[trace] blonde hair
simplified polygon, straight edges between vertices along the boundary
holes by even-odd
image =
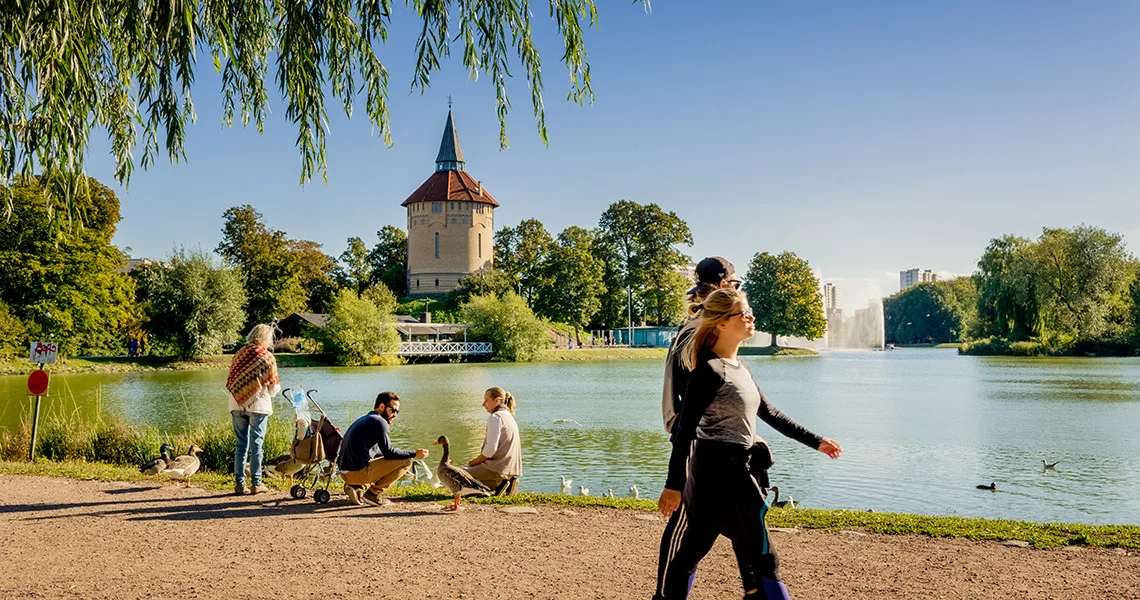
[[[515,400],[510,392],[506,391],[500,387],[494,387],[487,389],[485,393],[493,399],[501,400],[501,405],[507,408],[511,414],[515,414]]]
[[[743,292],[729,288],[715,289],[701,302],[690,304],[689,309],[690,322],[685,325],[683,332],[691,333],[682,342],[677,351],[686,370],[691,371],[695,369],[700,352],[715,345],[719,337],[717,325],[726,321],[748,300]]]
[[[247,343],[262,346],[268,348],[272,348],[274,340],[274,331],[272,326],[267,324],[256,324],[250,331],[246,337]]]

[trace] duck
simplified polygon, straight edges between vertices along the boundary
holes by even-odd
[[[170,454],[173,449],[169,444],[163,443],[160,448],[160,457],[140,465],[139,466],[139,472],[146,476],[155,475],[159,475],[163,470],[167,468],[171,461]]]
[[[779,508],[789,508],[794,509],[799,507],[800,503],[794,500],[792,496],[789,495],[787,500],[780,500],[780,489],[776,485],[769,489],[775,493],[771,506]]]
[[[976,486],[977,489],[982,490],[996,491],[996,483],[992,482],[988,486],[980,484]]]
[[[561,487],[560,491],[563,493],[567,493],[571,489],[571,485],[573,481],[572,479],[569,479],[564,476],[561,476]]]
[[[283,479],[287,477],[289,481],[289,485],[293,486],[293,479],[294,475],[305,467],[305,463],[298,461],[290,452],[282,455],[263,463],[263,468],[264,472],[278,475]]]
[[[631,485],[629,488],[629,494],[631,498],[638,499],[639,497],[639,491],[636,485]]]
[[[442,434],[433,445],[443,445],[443,454],[436,470],[436,474],[439,480],[454,496],[453,504],[449,507],[445,507],[445,511],[454,512],[459,510],[459,504],[461,496],[477,495],[487,497],[491,496],[491,490],[465,470],[457,467],[452,464],[449,457],[450,451],[449,439]]]
[[[161,474],[169,478],[183,481],[187,487],[190,487],[190,479],[198,470],[200,466],[200,460],[196,455],[203,450],[199,447],[193,444],[188,448],[188,454],[179,456],[168,464]]]
[[[1056,470],[1057,465],[1062,461],[1057,461],[1050,464],[1047,459],[1042,459],[1043,466],[1043,470]]]
[[[590,489],[583,486],[579,486],[579,492],[580,496],[590,496]]]

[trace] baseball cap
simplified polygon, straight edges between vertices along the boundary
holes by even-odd
[[[703,259],[696,265],[695,270],[698,286],[695,286],[687,292],[688,296],[694,294],[701,283],[706,283],[711,285],[718,286],[725,279],[736,280],[735,269],[732,263],[720,256],[711,256]]]

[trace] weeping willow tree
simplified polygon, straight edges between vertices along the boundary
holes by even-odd
[[[173,163],[185,158],[185,130],[196,119],[192,91],[200,54],[212,57],[212,67],[221,75],[221,98],[225,122],[264,129],[270,71],[285,103],[285,117],[297,127],[296,143],[301,157],[300,183],[308,183],[317,174],[326,179],[327,103],[339,104],[350,118],[357,100],[362,96],[369,123],[389,146],[389,73],[377,54],[392,28],[392,0],[0,0],[0,186],[18,175],[48,174],[65,198],[72,198],[83,179],[84,159],[93,128],[107,131],[116,163],[116,179],[126,186],[135,166],[135,150],[141,148],[140,163],[145,170],[163,152]],[[532,36],[532,7],[529,0],[405,0],[419,27],[412,89],[424,90],[454,46],[461,47],[463,63],[472,79],[487,73],[495,87],[501,148],[509,145],[504,126],[511,104],[505,87],[513,64],[521,65],[528,83],[539,135],[546,143],[541,59]],[[598,22],[594,0],[549,0],[549,13],[565,45],[561,59],[570,74],[568,99],[580,103],[593,100],[583,29]],[[68,201],[66,214],[54,216],[62,222],[84,219]]]

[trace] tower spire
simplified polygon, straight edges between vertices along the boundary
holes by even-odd
[[[450,170],[465,171],[465,161],[461,150],[457,132],[454,125],[449,99],[449,110],[438,155],[436,161],[436,171],[445,171]]]

